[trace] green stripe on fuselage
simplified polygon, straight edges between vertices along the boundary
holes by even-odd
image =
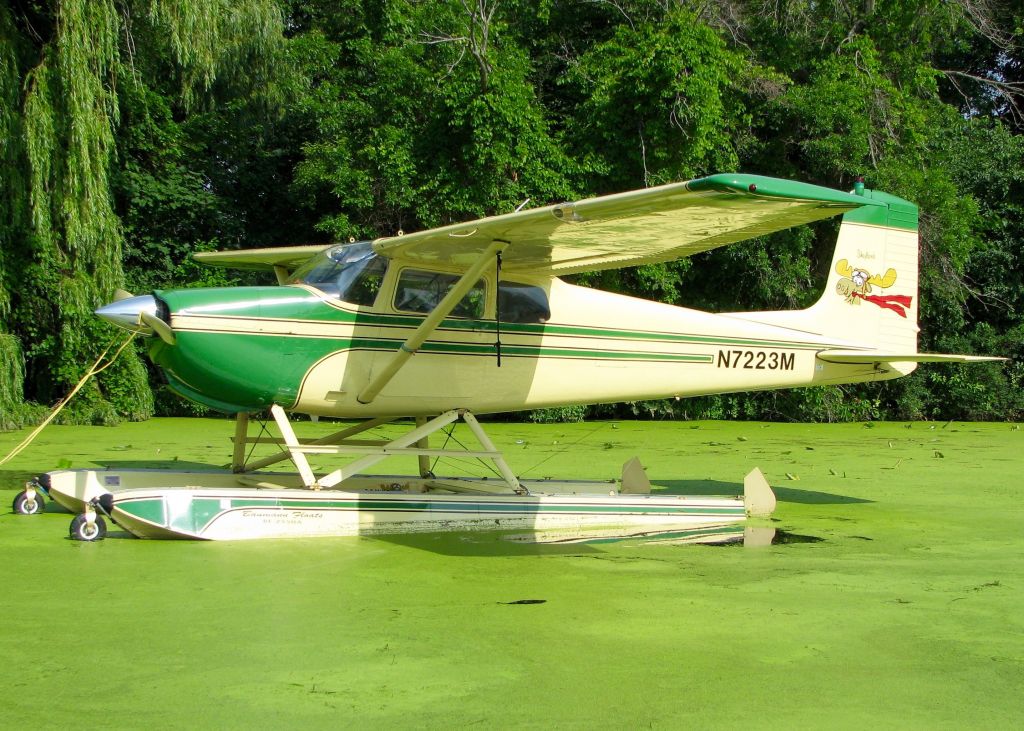
[[[157,293],[171,308],[175,315],[290,321],[313,323],[341,323],[365,326],[414,329],[422,323],[424,316],[371,313],[354,309],[341,302],[330,304],[304,288],[286,286],[282,287],[262,287],[179,290]],[[796,341],[771,340],[700,335],[661,331],[631,330],[567,324],[547,323],[528,324],[501,322],[501,332],[507,334],[545,336],[572,336],[604,339],[647,340],[651,341],[800,349],[820,349],[820,345]],[[496,332],[497,327],[493,320],[448,318],[441,323],[437,332],[452,331]]]
[[[261,335],[238,332],[203,332],[182,330],[177,332],[177,346],[169,347],[158,339],[152,339],[150,353],[154,361],[168,372],[170,385],[182,395],[202,402],[215,409],[230,412],[265,408],[275,403],[288,407],[296,401],[300,383],[314,364],[330,354],[344,351],[365,350],[395,353],[403,340],[365,337],[333,338],[309,336]],[[503,344],[502,353],[505,357],[550,358],[574,358],[621,361],[653,361],[677,363],[711,363],[713,357],[707,354],[601,350],[589,348],[546,347]],[[495,346],[489,343],[482,344],[429,341],[419,351],[430,354],[495,357]],[[217,394],[214,401],[203,394]]]
[[[372,314],[327,301],[301,287],[254,287],[157,292],[170,308],[178,344],[170,347],[157,337],[149,340],[149,353],[154,362],[166,370],[171,388],[184,396],[225,412],[261,410],[275,403],[288,408],[296,403],[300,386],[314,364],[335,352],[370,351],[394,353],[423,318],[418,316]],[[502,354],[511,358],[566,358],[624,362],[711,363],[714,357],[705,352],[663,352],[665,346],[712,346],[804,350],[822,347],[804,342],[608,328],[577,325],[502,323]],[[495,345],[476,336],[477,343],[463,341],[468,334],[494,333],[495,322],[452,318],[445,321],[419,351],[428,354],[494,357]],[[191,329],[181,318],[202,322]],[[257,332],[262,328],[278,332]]]

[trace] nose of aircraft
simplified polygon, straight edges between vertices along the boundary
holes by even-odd
[[[103,306],[96,310],[95,314],[107,321],[119,327],[145,335],[153,335],[153,329],[145,323],[145,319],[157,317],[157,301],[152,295],[141,295],[118,300]]]

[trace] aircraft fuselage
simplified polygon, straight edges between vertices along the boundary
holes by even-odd
[[[852,346],[840,340],[753,321],[754,315],[711,314],[571,285],[555,278],[535,282],[548,296],[550,319],[545,322],[501,322],[499,368],[492,275],[484,280],[483,317],[449,316],[371,403],[359,403],[359,392],[390,360],[424,317],[392,308],[387,279],[373,307],[351,305],[309,285],[180,290],[156,293],[170,311],[166,314],[178,340],[173,345],[152,337],[149,355],[164,369],[173,388],[183,395],[227,412],[260,410],[276,403],[289,410],[325,416],[352,417],[433,414],[455,407],[485,413],[584,403],[629,401],[879,378],[876,369],[863,366],[841,366],[819,362],[815,353],[827,348]]]

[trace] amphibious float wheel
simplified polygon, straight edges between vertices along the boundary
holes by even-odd
[[[32,515],[44,512],[45,508],[44,500],[41,494],[37,489],[30,494],[27,490],[18,493],[14,499],[12,507],[15,514],[24,515]]]
[[[70,526],[70,537],[75,540],[91,542],[103,539],[107,532],[106,524],[103,518],[98,515],[94,517],[94,522],[90,524],[85,514],[80,514],[73,519]]]

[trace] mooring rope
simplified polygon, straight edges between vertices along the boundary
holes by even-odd
[[[20,443],[0,461],[1,466],[19,454],[32,443],[41,431],[51,422],[86,383],[89,379],[106,369],[115,362],[121,353],[132,341],[138,333],[133,331],[130,336],[121,344],[109,361],[101,366],[102,361],[113,346],[113,343],[106,348],[89,370],[72,390],[60,401],[56,405],[44,421],[40,424]]]

